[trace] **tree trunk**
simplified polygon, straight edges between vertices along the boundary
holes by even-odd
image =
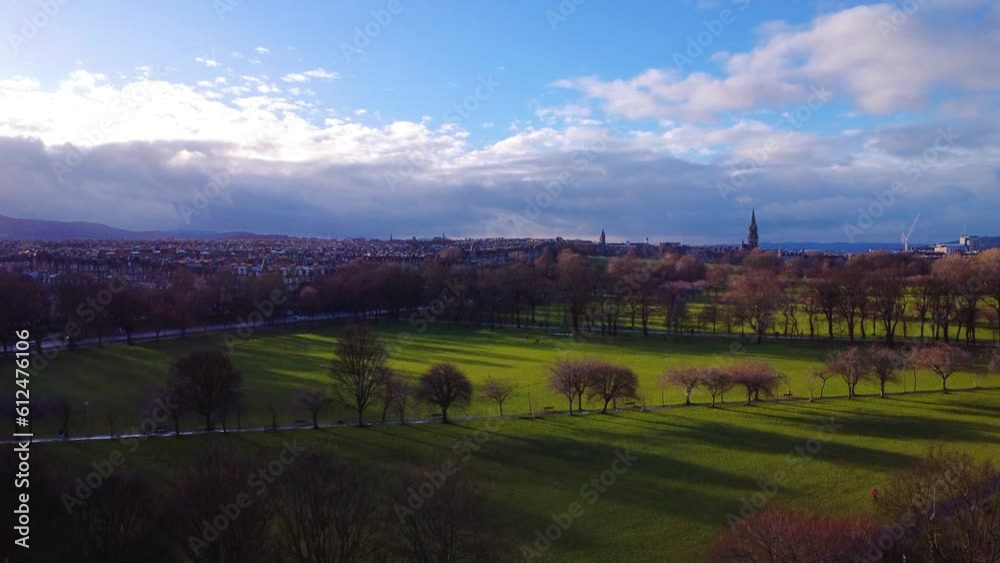
[[[449,423],[448,416],[448,410],[446,409],[442,409],[442,422],[443,424],[447,424]]]
[[[318,422],[318,412],[314,411],[312,414],[313,422],[314,423],[313,428],[315,429],[319,429]]]
[[[602,410],[602,414],[606,414],[607,412],[608,404],[610,403],[610,399],[606,399]]]

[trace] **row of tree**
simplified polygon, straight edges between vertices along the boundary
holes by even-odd
[[[12,329],[30,328],[38,338],[76,328],[72,337],[102,338],[111,331],[120,331],[129,338],[139,329],[155,332],[212,324],[235,324],[248,319],[268,301],[268,313],[259,319],[268,323],[291,312],[307,316],[347,312],[357,320],[383,317],[414,322],[435,321],[522,326],[534,324],[561,325],[574,332],[590,331],[613,335],[623,328],[641,330],[646,336],[657,323],[668,331],[750,332],[758,341],[769,334],[812,337],[881,338],[891,346],[897,338],[977,341],[979,329],[988,328],[995,340],[1000,334],[1000,248],[971,257],[955,256],[933,259],[907,254],[871,253],[846,258],[816,255],[782,258],[776,253],[759,250],[744,256],[740,264],[706,264],[690,254],[667,254],[656,260],[641,258],[634,252],[607,260],[593,260],[568,248],[548,248],[533,260],[524,255],[505,265],[474,265],[462,261],[459,250],[452,248],[415,269],[392,263],[357,262],[340,266],[331,274],[289,288],[277,272],[257,278],[237,276],[227,270],[199,275],[183,268],[170,272],[168,284],[155,286],[79,277],[59,278],[56,285],[41,285],[32,279],[10,274],[0,274],[0,341],[6,350]]]

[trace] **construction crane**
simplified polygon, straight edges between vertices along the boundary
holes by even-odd
[[[918,214],[913,223],[911,227],[907,233],[903,233],[901,239],[903,246],[903,252],[910,252],[909,245],[910,238],[920,218],[920,214]]]

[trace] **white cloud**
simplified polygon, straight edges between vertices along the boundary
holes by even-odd
[[[194,60],[199,63],[207,67],[211,68],[220,66],[219,62],[213,59],[209,58],[196,57]]]
[[[255,53],[267,55],[265,54],[270,54],[270,50],[268,48],[261,46],[259,46],[255,48]]]
[[[299,73],[290,73],[281,77],[281,80],[288,83],[301,83],[310,81],[312,79],[321,79],[326,80],[339,79],[340,77],[338,73],[334,72],[330,72],[320,67],[316,68]]]
[[[606,111],[636,119],[657,118],[712,119],[727,112],[748,112],[768,106],[798,105],[806,101],[811,86],[827,86],[836,93],[846,93],[857,108],[869,113],[882,114],[925,107],[936,89],[943,86],[967,92],[994,91],[1000,87],[1000,59],[983,54],[1000,50],[1000,33],[970,33],[966,26],[948,21],[929,26],[924,20],[934,18],[934,10],[918,11],[903,24],[887,30],[884,22],[892,22],[895,7],[887,3],[857,7],[823,15],[801,28],[771,24],[760,27],[761,42],[752,50],[741,53],[717,53],[714,58],[724,67],[719,77],[701,72],[683,73],[673,68],[649,69],[630,79],[603,80],[593,75],[555,81],[553,86],[578,90],[588,97],[604,101]]]

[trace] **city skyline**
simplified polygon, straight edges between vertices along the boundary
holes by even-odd
[[[0,159],[7,174],[0,181],[4,215],[60,221],[91,221],[126,229],[241,231],[324,237],[385,237],[392,233],[591,238],[607,227],[611,240],[665,240],[696,244],[740,242],[751,208],[767,218],[763,242],[893,243],[923,213],[913,240],[930,242],[956,239],[962,227],[975,234],[993,235],[998,155],[996,96],[1000,87],[1000,62],[976,54],[999,44],[1000,7],[976,0],[908,4],[800,2],[778,7],[744,0],[630,4],[627,10],[595,2],[479,4],[462,9],[396,1],[292,10],[270,2],[223,2],[187,3],[154,18],[143,5],[87,7],[63,4],[50,16],[34,2],[16,2],[0,21],[5,40],[0,59]],[[513,49],[504,38],[523,37]],[[114,41],[96,40],[107,29]]]

